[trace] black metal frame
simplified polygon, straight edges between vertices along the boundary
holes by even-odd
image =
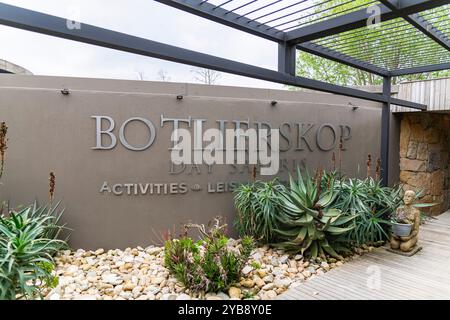
[[[278,70],[276,71],[213,56],[86,24],[79,29],[68,29],[66,19],[6,4],[0,3],[0,24],[67,39],[132,53],[225,72],[278,83],[379,102],[383,103],[381,142],[382,180],[386,185],[388,181],[388,162],[390,107],[391,104],[422,110],[427,110],[425,105],[402,100],[391,97],[391,77],[410,74],[450,69],[450,62],[446,62],[427,66],[422,66],[396,70],[389,70],[324,47],[312,41],[366,26],[371,14],[366,8],[302,26],[286,32],[247,17],[248,13],[241,15],[235,12],[239,7],[229,10],[211,4],[206,0],[153,0],[158,2],[254,35],[278,43]],[[296,76],[296,53],[297,49],[383,77],[383,93],[379,94]],[[443,33],[433,28],[431,24],[417,13],[449,4],[450,0],[379,0],[380,18],[381,22],[402,18],[425,35],[450,52],[450,41]]]

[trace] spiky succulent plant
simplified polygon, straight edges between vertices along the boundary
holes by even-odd
[[[307,173],[304,178],[298,168],[297,171],[297,181],[290,177],[290,183],[289,190],[285,193],[280,193],[278,198],[283,209],[280,216],[280,227],[274,232],[285,241],[274,245],[289,251],[299,252],[313,258],[320,256],[324,257],[327,254],[339,259],[343,259],[339,253],[345,248],[342,244],[342,236],[354,228],[349,223],[357,216],[346,214],[342,214],[340,210],[331,207],[337,195],[337,191],[334,187],[334,178],[330,176],[326,184],[322,183],[323,177],[323,173],[319,170],[314,178],[310,177]]]

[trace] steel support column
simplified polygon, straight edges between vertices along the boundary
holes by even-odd
[[[391,91],[391,77],[383,77],[383,95],[386,99],[386,102],[384,102],[382,107],[381,124],[381,150],[380,154],[381,160],[381,179],[383,185],[387,186],[389,182],[389,153],[390,119]]]
[[[284,73],[294,76],[295,76],[296,72],[296,46],[294,45],[290,45],[285,42],[286,43],[280,43],[278,46],[278,71]]]

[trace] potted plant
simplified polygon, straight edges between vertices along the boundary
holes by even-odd
[[[393,219],[392,224],[392,233],[397,236],[402,237],[406,237],[410,235],[411,233],[412,228],[413,224],[409,222],[402,217],[401,218],[401,214],[399,214]]]
[[[408,211],[411,215],[411,209],[406,208],[411,208],[416,211],[420,215],[424,214],[417,208],[422,208],[429,207],[437,205],[436,203],[418,203],[414,204],[414,200],[418,199],[420,197],[421,191],[417,196],[414,191],[409,190],[404,193],[403,200],[403,204],[398,207],[393,217],[391,222],[392,228],[392,233],[397,236],[402,237],[409,237],[413,228],[414,218],[408,217]]]

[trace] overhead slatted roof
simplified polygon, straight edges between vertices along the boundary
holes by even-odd
[[[442,70],[449,68],[450,60],[450,17],[450,1],[446,0],[425,1],[421,0],[251,0],[155,0],[163,3],[274,41],[283,42],[296,45],[298,49],[382,76],[407,74],[417,72]],[[380,13],[380,23],[373,24],[377,20],[371,19],[368,26],[368,17]],[[379,11],[373,11],[376,5]]]

